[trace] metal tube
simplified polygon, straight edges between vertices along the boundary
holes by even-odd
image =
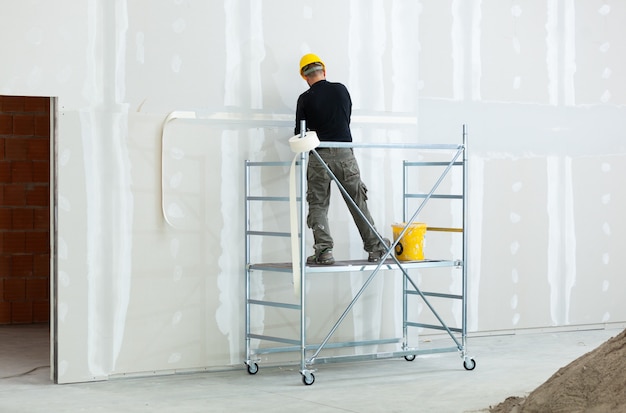
[[[250,194],[250,169],[249,162],[247,159],[245,162],[244,185],[246,198],[244,210],[245,250],[245,339],[246,361],[249,361],[250,355],[250,273],[250,238],[248,234],[250,227],[250,215],[248,201]]]
[[[413,149],[436,150],[454,150],[463,148],[461,144],[423,144],[401,143],[366,143],[342,142],[322,141],[319,146],[321,148],[377,148],[400,149]]]
[[[403,322],[402,326],[403,336],[403,343],[402,348],[405,349],[408,345],[408,298],[407,294],[408,284],[408,276],[402,276],[403,299],[402,304]],[[408,180],[407,176],[408,170],[407,162],[405,159],[403,162],[403,204],[402,219],[404,223],[406,219],[406,212],[408,208],[408,198],[405,196],[408,192]],[[396,238],[400,240],[400,237]]]
[[[468,232],[466,227],[468,215],[468,172],[467,167],[468,163],[467,144],[467,125],[463,124],[463,129],[463,179],[463,199],[462,228],[464,229],[463,233],[462,250],[462,293],[463,297],[462,304],[462,337],[463,351],[465,351],[466,344],[467,326],[467,279],[468,237]]]
[[[305,203],[306,197],[306,153],[302,152],[300,155],[300,219],[300,226],[299,230],[300,234],[300,316],[301,340],[300,341],[301,363],[301,373],[306,369],[306,290],[306,241],[305,237],[306,225],[306,217],[305,219],[306,207]],[[300,139],[304,138],[306,134],[306,121],[301,119],[300,128]]]

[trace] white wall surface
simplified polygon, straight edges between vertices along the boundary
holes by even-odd
[[[292,135],[295,101],[307,86],[298,75],[299,56],[312,50],[326,61],[329,80],[346,83],[354,99],[353,132],[356,142],[461,143],[461,124],[468,124],[470,142],[469,331],[506,330],[626,322],[625,279],[619,256],[626,247],[625,233],[626,119],[626,4],[605,1],[391,0],[246,1],[242,0],[55,0],[1,0],[0,94],[59,97],[56,148],[58,209],[57,235],[58,382],[101,380],[114,376],[218,368],[243,362],[243,279],[243,160],[291,160],[287,139]],[[401,217],[396,153],[357,151],[376,225],[389,237],[391,224]],[[340,331],[342,337],[380,337],[397,332],[398,276],[378,279]],[[313,307],[310,319],[314,334],[325,335],[324,327],[363,279],[361,273],[343,277],[327,277],[310,286],[313,301],[331,297],[332,304]],[[358,235],[340,200],[334,199],[332,209],[337,257],[364,257]],[[253,291],[263,297],[288,295],[292,284],[266,275],[252,282]],[[255,329],[297,332],[298,325],[260,313],[253,316]],[[287,186],[287,170],[255,175],[252,183],[261,191]],[[271,230],[285,222],[285,211],[266,208],[254,212],[253,219]],[[256,241],[264,260],[284,256],[289,244]],[[452,272],[436,281],[453,292],[460,288]],[[195,119],[164,121],[173,111],[193,112]],[[443,312],[458,319],[458,307]]]

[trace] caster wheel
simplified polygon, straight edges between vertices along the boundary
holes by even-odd
[[[302,374],[302,380],[305,385],[312,385],[315,381],[315,377],[313,373]]]
[[[414,361],[416,357],[415,355],[408,355],[403,357],[406,359],[404,360],[409,361]]]
[[[253,375],[257,373],[259,369],[258,365],[257,363],[253,363],[251,364],[247,364],[247,370],[250,375]]]
[[[464,368],[469,371],[474,370],[476,366],[476,363],[474,359],[472,358],[465,358],[463,364]]]

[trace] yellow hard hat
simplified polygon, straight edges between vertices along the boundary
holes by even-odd
[[[316,54],[310,53],[305,55],[300,59],[300,73],[303,78],[306,78],[305,74],[303,73],[303,69],[307,66],[313,63],[319,63],[321,64],[323,69],[325,70],[325,65],[323,61]]]

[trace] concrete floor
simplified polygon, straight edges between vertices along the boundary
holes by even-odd
[[[271,367],[261,365],[257,375],[249,375],[242,364],[241,368],[218,372],[117,379],[102,382],[56,385],[50,382],[48,326],[0,326],[0,412],[178,412],[286,412],[305,411],[327,413],[368,412],[481,412],[513,395],[523,396],[545,381],[560,368],[621,332],[624,326],[596,326],[577,331],[528,332],[506,335],[468,337],[468,350],[477,363],[475,371],[465,371],[461,358],[455,353],[422,356],[411,362],[397,359],[318,365],[314,385],[303,386],[297,366]]]

